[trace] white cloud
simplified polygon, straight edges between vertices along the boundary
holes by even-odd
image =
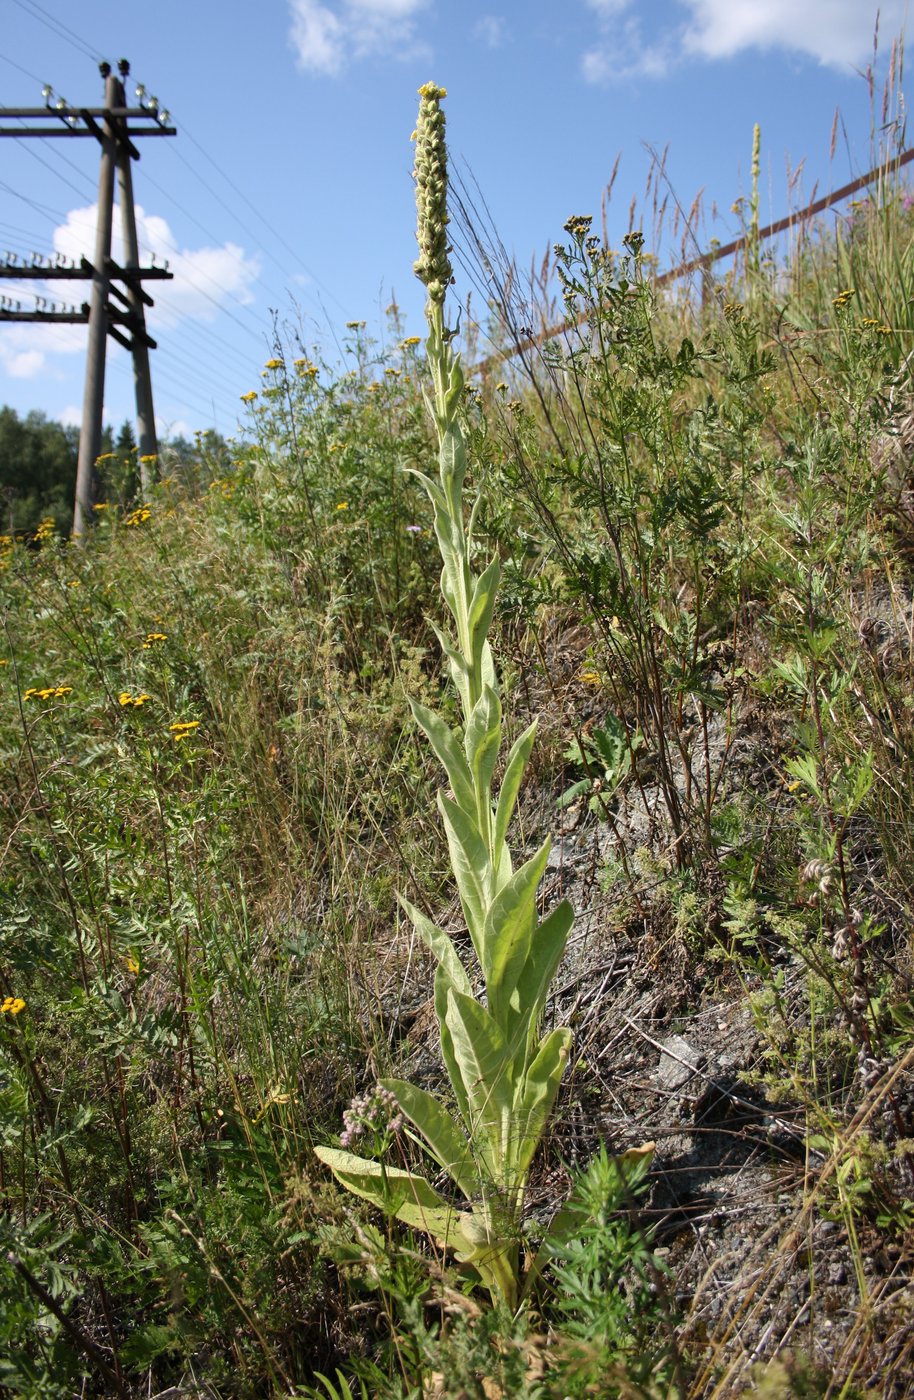
[[[426,51],[415,38],[415,15],[427,5],[427,0],[328,0],[290,0],[291,20],[290,38],[300,68],[333,76],[342,72],[349,62],[377,54],[389,55],[400,58],[413,58]]]
[[[686,15],[672,29],[660,30],[656,9],[645,0],[626,0],[587,0],[588,7],[596,13],[603,38],[582,55],[581,68],[587,82],[603,83],[635,76],[660,77],[687,58],[713,60],[727,59],[749,49],[780,49],[805,55],[822,64],[846,69],[863,65],[871,54],[877,11],[884,48],[902,30],[907,16],[908,0],[677,0]]]
[[[488,14],[481,17],[475,24],[472,31],[473,37],[493,49],[500,47],[506,36],[506,23],[503,17]]]
[[[61,423],[65,426],[71,426],[80,427],[82,422],[82,408],[74,405],[67,405],[58,416]]]
[[[588,6],[597,13],[599,27],[605,36],[598,44],[581,55],[581,72],[587,82],[599,84],[635,77],[657,78],[664,76],[675,61],[675,51],[668,32],[659,29],[659,19],[654,8],[646,7],[647,21],[643,21],[640,13],[631,13],[633,0],[587,0]]]
[[[601,18],[608,19],[621,13],[630,7],[632,0],[586,0],[587,5],[601,16]]]
[[[213,321],[225,303],[236,299],[246,305],[254,300],[251,288],[260,271],[259,262],[234,243],[194,249],[179,248],[167,221],[136,206],[137,232],[141,263],[148,266],[154,258],[160,268],[167,261],[175,280],[147,283],[156,305],[146,312],[147,323],[154,332],[186,320]],[[54,357],[86,351],[86,325],[19,324],[8,327],[0,340],[0,368],[15,378],[34,378],[40,375],[61,376]],[[52,238],[54,252],[73,262],[94,255],[96,205],[70,210],[65,222],[54,230]],[[91,297],[90,285],[86,280],[63,281],[35,282],[29,286],[49,304],[80,305]],[[112,241],[112,255],[116,263],[123,260],[123,243],[118,229]]]
[[[165,420],[156,415],[156,431],[160,440],[182,437],[189,440],[193,440],[195,429],[189,423],[182,419],[172,420]]]
[[[149,283],[147,287],[155,301],[155,307],[146,313],[148,322],[155,327],[170,327],[185,319],[213,321],[224,304],[234,300],[247,304],[253,301],[252,284],[259,275],[260,265],[255,257],[248,258],[241,247],[233,243],[194,249],[180,248],[166,220],[151,214],[138,205],[136,209],[137,235],[141,262],[148,265],[154,261],[161,267],[167,261],[174,280]],[[71,210],[65,223],[56,229],[53,236],[54,250],[67,258],[93,257],[96,206]],[[85,299],[87,284],[59,282],[59,295],[77,303]],[[116,224],[111,256],[118,262],[123,259],[123,244]]]
[[[39,350],[25,350],[20,352],[15,352],[5,359],[5,370],[12,378],[31,378],[37,376],[46,367],[46,356]]]
[[[683,0],[692,15],[683,35],[686,50],[710,58],[728,58],[747,48],[782,48],[806,54],[825,64],[843,67],[863,64],[871,52],[878,11],[882,37],[894,38],[904,25],[907,9],[906,0],[714,0]]]

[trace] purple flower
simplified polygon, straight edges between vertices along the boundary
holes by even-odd
[[[395,1094],[377,1083],[372,1091],[353,1099],[348,1110],[344,1111],[343,1120],[344,1129],[340,1137],[341,1148],[349,1149],[360,1136],[369,1135],[374,1141],[373,1145],[383,1151],[388,1144],[389,1138],[396,1136],[403,1128],[404,1118]]]

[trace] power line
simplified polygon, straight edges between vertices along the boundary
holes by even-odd
[[[60,172],[55,170],[54,166],[31,147],[26,145],[20,138],[13,138],[17,146],[23,149],[43,166],[54,174],[81,198],[85,198],[83,192],[78,189],[75,184]]]
[[[282,245],[308,277],[336,303],[340,310],[345,311],[345,307],[334,294],[301,259],[299,255],[283,237],[272,226],[257,207],[205,149],[182,122],[182,132],[197,148],[213,168],[226,182],[234,192],[262,222],[278,243]],[[241,227],[256,240],[256,235],[239,220],[236,212],[207,185],[210,192],[236,219]],[[194,174],[193,168],[184,156],[173,147],[173,151]],[[286,275],[290,275],[280,262],[266,249],[267,254]]]
[[[27,69],[4,54],[0,54],[0,59],[26,76],[36,83],[39,87],[43,85],[43,80]]]
[[[27,14],[43,23],[60,37],[94,61],[98,61],[101,56],[98,51],[93,50],[73,31],[55,17],[50,15],[36,0],[13,0],[17,5]]]

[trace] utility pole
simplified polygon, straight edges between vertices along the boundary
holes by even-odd
[[[82,536],[91,520],[97,487],[96,465],[102,442],[107,340],[109,335],[132,353],[136,399],[138,456],[151,459],[158,455],[148,351],[157,347],[146,331],[144,308],[154,303],[142,287],[143,280],[172,278],[167,268],[140,267],[132,178],[131,161],[141,158],[131,137],[177,134],[154,97],[137,107],[127,106],[124,84],[130,64],[122,58],[116,76],[107,62],[99,66],[106,87],[104,108],[75,108],[60,99],[51,107],[52,89],[44,88],[45,108],[0,108],[0,120],[50,118],[61,125],[0,128],[0,137],[95,137],[101,148],[96,238],[93,263],[81,258],[79,265],[63,263],[59,256],[52,265],[36,255],[27,266],[12,257],[0,265],[0,278],[55,280],[83,279],[92,281],[91,301],[79,307],[47,310],[46,299],[37,298],[35,312],[23,312],[19,303],[0,296],[0,321],[88,324],[89,330],[73,524],[74,539]],[[111,257],[115,175],[121,209],[125,265],[115,265]],[[150,460],[140,462],[143,490],[151,484]],[[146,97],[143,88],[136,89],[139,98]]]

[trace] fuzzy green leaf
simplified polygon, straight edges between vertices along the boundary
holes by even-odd
[[[469,979],[448,934],[437,926],[418,909],[402,896],[398,896],[399,903],[408,916],[418,934],[440,964],[445,970],[452,985],[469,995],[471,991]]]
[[[326,1146],[314,1147],[315,1153],[349,1191],[368,1200],[390,1215],[398,1215],[404,1206],[426,1210],[450,1209],[445,1201],[423,1176],[370,1159],[366,1159],[343,1149]]]
[[[487,636],[492,617],[501,571],[500,562],[497,555],[477,578],[474,585],[468,611],[468,631],[474,664],[480,664],[483,645]]]
[[[528,1038],[534,1033],[544,1007],[548,990],[563,955],[574,917],[573,907],[564,899],[538,926],[533,933],[532,954],[520,970],[510,999],[509,1038],[514,1053],[523,1053],[523,1040],[518,1044],[518,1035],[523,1034]]]
[[[450,1114],[431,1094],[414,1085],[398,1079],[381,1080],[383,1087],[394,1093],[402,1110],[423,1137],[431,1153],[442,1168],[447,1171],[469,1201],[478,1192],[479,1178],[474,1166],[471,1144],[467,1140]]]
[[[434,987],[435,1010],[439,1026],[442,1055],[461,1115],[469,1135],[472,1136],[472,1120],[469,1096],[464,1081],[460,1064],[456,1055],[452,1036],[447,1024],[448,999],[452,992],[461,990],[466,997],[472,995],[469,985],[461,987],[455,985],[444,966],[440,964],[436,972]],[[487,1170],[491,1171],[491,1160],[484,1150],[484,1144],[475,1143],[477,1153]]]
[[[497,694],[488,685],[473,708],[466,725],[464,743],[467,762],[478,801],[488,803],[491,784],[501,740],[501,705]]]
[[[439,467],[442,484],[447,495],[452,515],[456,518],[462,519],[459,509],[460,499],[466,472],[466,453],[462,433],[457,425],[448,427],[442,436],[439,451]],[[449,394],[459,396],[460,390],[452,389]],[[448,404],[447,412],[451,413],[452,409]]]
[[[536,892],[545,868],[551,843],[548,838],[537,853],[519,869],[493,899],[486,916],[484,930],[484,941],[487,952],[487,988],[492,1012],[501,1025],[505,1028],[505,1014],[521,972],[528,960],[548,957],[548,945],[533,945],[534,932],[537,926]]]
[[[495,842],[497,851],[506,838],[508,827],[512,816],[522,777],[533,746],[536,732],[536,722],[533,722],[517,739],[510,750],[497,802],[495,825]]]
[[[566,1028],[557,1028],[541,1040],[538,1052],[517,1091],[514,1124],[515,1135],[512,1145],[512,1163],[520,1178],[526,1173],[543,1133],[556,1096],[571,1046],[572,1032]]]
[[[500,1182],[509,1140],[513,1103],[513,1085],[511,1081],[510,1062],[503,1036],[492,1016],[479,1002],[452,989],[447,998],[446,1024],[451,1034],[454,1052],[469,1102],[471,1138],[490,1159],[492,1175],[496,1182]]]
[[[428,738],[434,751],[445,769],[458,805],[470,816],[475,815],[475,799],[470,771],[456,735],[438,714],[410,698],[409,702],[414,717]]]
[[[461,1214],[441,1197],[424,1177],[332,1147],[315,1147],[315,1153],[346,1189],[370,1202],[385,1213],[434,1237],[442,1247],[457,1249],[458,1257],[471,1258],[479,1249],[471,1234],[463,1234]]]
[[[468,667],[461,654],[451,643],[446,635],[433,621],[429,620],[429,624],[434,632],[442,651],[448,659],[451,675],[458,693],[465,715],[470,710]]]
[[[470,818],[455,802],[439,791],[438,803],[445,826],[451,862],[465,919],[479,960],[485,972],[485,956],[483,942],[483,928],[489,893],[489,856],[475,820]]]

